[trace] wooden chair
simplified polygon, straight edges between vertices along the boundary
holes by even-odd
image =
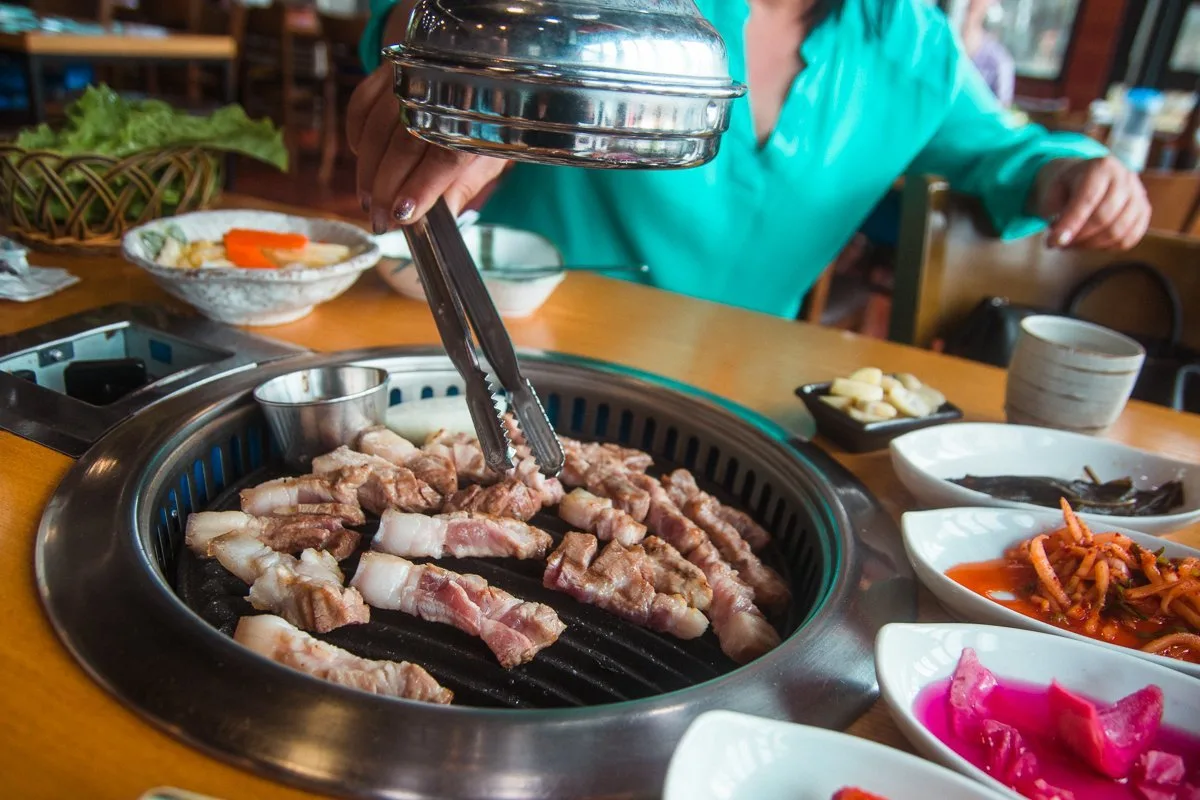
[[[1005,242],[996,237],[978,201],[952,192],[944,179],[909,178],[903,194],[901,229],[889,339],[928,348],[954,330],[985,296],[1006,296],[1012,303],[1059,309],[1074,286],[1101,266],[1118,261],[1145,261],[1159,268],[1177,285],[1185,311],[1183,342],[1200,347],[1200,239],[1181,234],[1152,232],[1130,252],[1101,252],[1047,249],[1043,235]],[[1091,295],[1080,310],[1080,316],[1125,331],[1151,335],[1164,333],[1161,301],[1153,283],[1137,274],[1114,279]]]
[[[1151,170],[1140,175],[1152,208],[1150,227],[1154,231],[1189,233],[1200,199],[1200,172],[1184,172],[1168,170]]]
[[[318,17],[323,42],[328,59],[328,63],[323,85],[323,135],[321,159],[318,178],[323,187],[328,187],[331,182],[342,136],[343,126],[340,113],[343,97],[347,97],[364,77],[358,55],[358,45],[369,21],[369,15],[339,16],[321,13]]]

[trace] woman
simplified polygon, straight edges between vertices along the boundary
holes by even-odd
[[[1080,136],[1048,133],[1037,127],[1013,128],[948,27],[944,14],[920,0],[698,0],[700,10],[726,41],[732,77],[749,84],[748,98],[737,100],[717,158],[703,167],[674,171],[617,171],[519,164],[508,170],[482,211],[485,220],[539,231],[559,245],[569,263],[650,265],[651,282],[662,288],[794,319],[808,289],[895,180],[902,173],[945,175],[958,190],[978,195],[1004,237],[1032,235],[1054,218],[1048,240],[1056,246],[1128,248],[1142,238],[1150,212],[1140,182],[1095,142]],[[364,42],[363,59],[373,72],[354,93],[348,114],[349,144],[357,155],[359,196],[378,231],[419,218],[441,194],[455,212],[505,171],[506,162],[425,145],[400,126],[389,67],[378,67],[378,45],[401,40],[410,6],[391,8],[389,0],[373,0],[375,15]]]

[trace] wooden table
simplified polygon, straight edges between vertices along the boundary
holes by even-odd
[[[99,35],[29,31],[20,33],[0,34],[0,50],[18,54],[23,60],[27,76],[31,118],[37,123],[44,122],[46,114],[45,103],[44,69],[48,64],[84,61],[95,63],[127,63],[132,62],[179,63],[207,62],[220,64],[224,71],[223,100],[229,104],[236,100],[235,62],[237,55],[237,42],[232,36],[188,34],[171,32],[160,36],[107,33]]]
[[[103,692],[60,645],[39,606],[32,570],[35,531],[43,507],[72,462],[68,458],[6,433],[0,433],[0,609],[0,720],[0,795],[28,800],[86,797],[90,800],[131,800],[150,787],[167,784],[226,798],[282,799],[308,796],[216,761],[154,728]],[[947,393],[971,421],[1002,421],[1003,372],[996,369],[838,331],[762,316],[587,274],[572,274],[534,317],[509,324],[518,345],[599,358],[654,372],[723,395],[798,431],[808,416],[792,391],[800,384],[823,380],[866,364],[915,373]],[[371,271],[343,296],[296,323],[259,332],[323,351],[364,347],[438,342],[432,319],[423,305],[398,297]],[[139,271],[115,259],[84,260],[57,256],[34,256],[35,263],[66,266],[82,278],[81,284],[32,305],[0,302],[0,334],[110,302],[170,302]],[[1134,402],[1111,431],[1112,438],[1190,461],[1200,461],[1200,418]],[[895,517],[915,504],[891,470],[887,452],[852,456],[822,442],[843,463],[857,474]],[[850,728],[853,733],[905,749],[910,749],[879,702]],[[943,618],[930,595],[921,591],[922,619]],[[1194,528],[1173,537],[1200,546],[1200,530]]]

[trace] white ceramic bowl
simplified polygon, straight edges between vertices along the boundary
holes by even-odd
[[[965,476],[1040,475],[1065,479],[1084,478],[1084,466],[1090,466],[1103,481],[1129,476],[1137,487],[1146,489],[1176,479],[1183,481],[1184,505],[1171,514],[1140,517],[1118,517],[1092,513],[1079,515],[1090,525],[1101,527],[1118,525],[1153,534],[1169,533],[1200,521],[1200,466],[1185,463],[1100,438],[1039,427],[989,423],[953,423],[916,431],[894,439],[889,445],[894,469],[900,480],[924,507],[987,506],[1042,510],[1042,506],[1000,499],[961,486],[950,481]]]
[[[669,764],[662,800],[830,800],[835,792],[846,787],[855,787],[895,800],[999,800],[1002,795],[910,754],[865,739],[825,729],[772,720],[726,711],[702,713],[685,732]]]
[[[514,319],[529,316],[542,306],[565,277],[565,272],[560,269],[550,274],[527,278],[490,276],[487,271],[493,267],[512,271],[536,269],[540,272],[548,268],[562,268],[563,259],[556,247],[547,239],[535,233],[499,226],[475,224],[461,229],[465,244],[484,277],[484,281],[499,313],[504,317]],[[385,256],[376,269],[388,284],[403,296],[424,302],[425,294],[402,230],[397,230],[376,238]]]
[[[1145,358],[1145,349],[1131,338],[1093,323],[1058,316],[1036,315],[1023,320],[1015,351],[1008,369],[1006,388],[1006,415],[1009,422],[1039,425],[1096,434],[1106,429],[1119,417],[1129,398]]]
[[[928,588],[951,615],[967,621],[1021,628],[1063,637],[1199,677],[1200,665],[1151,654],[1089,638],[1021,614],[962,586],[944,573],[958,564],[1001,558],[1009,547],[1038,534],[1063,527],[1061,512],[1047,511],[1030,512],[991,508],[958,508],[943,510],[905,513],[901,520],[902,534],[907,555],[919,580]],[[1200,552],[1171,541],[1113,526],[1096,526],[1093,532],[1112,531],[1122,533],[1148,549],[1163,548],[1167,557],[1200,557]]]
[[[380,257],[379,249],[367,233],[349,223],[254,210],[216,210],[197,212],[156,220],[131,230],[123,237],[122,252],[126,259],[148,272],[165,291],[186,302],[211,319],[237,325],[267,326],[284,324],[305,317],[317,305],[337,297],[351,286],[363,272],[376,264]],[[167,267],[156,264],[150,243],[143,238],[146,232],[160,232],[175,225],[189,241],[206,240],[219,241],[228,230],[238,228],[302,233],[311,240],[346,245],[353,253],[346,261],[326,267],[292,267],[281,269],[206,268],[190,269]]]
[[[1154,683],[1164,692],[1164,724],[1195,734],[1200,732],[1200,687],[1193,678],[1118,653],[1105,651],[1076,642],[1031,632],[978,625],[892,623],[883,627],[876,638],[876,668],[882,694],[898,726],[919,752],[1012,798],[1023,798],[968,762],[934,736],[914,714],[915,700],[926,686],[951,676],[964,648],[974,649],[982,665],[1000,678],[1047,686],[1054,679],[1067,688],[1108,704]]]

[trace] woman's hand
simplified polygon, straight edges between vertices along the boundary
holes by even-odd
[[[369,212],[373,230],[378,236],[396,225],[420,219],[440,196],[444,198],[451,211],[455,214],[502,172],[507,162],[452,150],[429,144],[411,135],[400,122],[400,104],[393,91],[393,70],[389,63],[374,70],[354,91],[347,110],[347,136],[350,149],[357,157],[357,192],[364,210]]]
[[[1096,159],[1057,159],[1043,167],[1037,178],[1037,214],[1052,221],[1046,238],[1050,246],[1127,250],[1137,244],[1148,230],[1151,209],[1145,190],[1138,176],[1114,158],[1110,156]]]

